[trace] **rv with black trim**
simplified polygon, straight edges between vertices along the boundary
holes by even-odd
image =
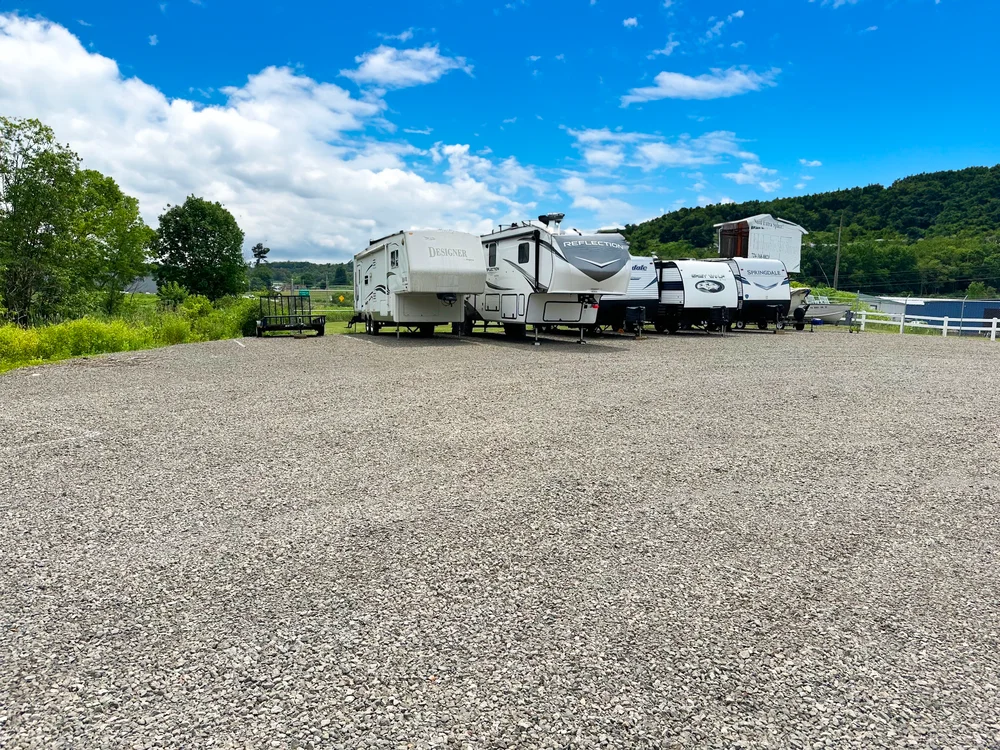
[[[566,326],[585,329],[595,325],[601,298],[608,294],[624,294],[629,286],[630,258],[627,241],[618,232],[589,234],[560,228],[564,214],[546,214],[537,220],[506,225],[482,237],[486,258],[486,290],[469,298],[469,314],[464,330],[471,331],[473,320],[502,325],[507,336],[523,338],[528,326]]]
[[[384,326],[415,328],[423,335],[430,336],[437,325],[463,323],[466,296],[485,290],[486,270],[482,244],[476,234],[447,230],[414,230],[399,232],[370,242],[369,247],[354,256],[355,314],[350,323],[364,322],[367,334],[377,335]]]
[[[629,259],[631,269],[627,291],[621,295],[605,295],[601,300],[596,323],[599,328],[609,328],[615,331],[637,329],[640,325],[629,317],[629,309],[640,308],[643,321],[652,322],[656,320],[659,302],[658,293],[658,275],[654,257],[633,256]]]
[[[728,264],[702,260],[655,260],[660,295],[654,324],[657,331],[675,333],[680,329],[699,328],[709,331],[722,330],[728,327],[736,315],[739,305],[738,287],[733,273]]]
[[[755,324],[759,329],[765,330],[772,324],[778,329],[783,329],[788,318],[791,301],[791,290],[788,272],[783,262],[779,260],[735,257],[731,259],[713,259],[713,262],[728,265],[734,276],[739,300],[739,307],[731,322],[738,330]]]

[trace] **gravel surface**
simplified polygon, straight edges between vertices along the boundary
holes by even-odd
[[[644,747],[1000,748],[1000,346],[980,341],[868,334],[784,333],[601,340],[581,348],[565,338],[537,347],[491,339],[352,337],[217,342],[12,371],[0,383],[0,748],[418,748]]]

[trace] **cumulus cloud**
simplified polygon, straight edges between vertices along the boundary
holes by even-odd
[[[777,174],[777,170],[764,167],[756,162],[744,162],[738,172],[724,174],[723,176],[741,185],[755,185],[759,187],[765,192],[774,192],[781,187],[781,180],[770,179]]]
[[[745,14],[743,10],[739,10],[734,13],[727,16],[726,18],[717,20],[708,30],[705,35],[705,40],[710,40],[721,35],[724,28],[727,24],[731,23],[736,19],[743,18]],[[715,19],[709,19],[710,22]]]
[[[150,46],[156,46],[158,43],[158,36],[154,34],[155,35],[150,35],[148,38],[148,42]]]
[[[399,49],[381,44],[378,48],[355,58],[359,68],[351,70],[342,70],[340,74],[360,84],[371,84],[385,88],[395,89],[433,83],[452,70],[459,70],[471,75],[472,66],[467,63],[464,57],[449,57],[441,54],[438,45],[426,45],[422,48],[408,49]]]
[[[639,25],[636,17],[630,17],[623,20],[623,26],[627,28],[635,28]]]
[[[569,195],[571,200],[570,207],[584,210],[590,212],[602,223],[615,223],[620,224],[631,223],[627,220],[637,215],[637,209],[629,203],[616,196],[626,192],[625,188],[617,184],[600,184],[589,182],[583,175],[571,173],[560,182],[560,188]]]
[[[811,160],[800,158],[799,163],[804,166],[810,168],[817,168],[822,166],[822,162],[817,160]]]
[[[397,34],[378,34],[383,39],[392,41],[393,40],[402,42],[406,42],[413,38],[415,29],[411,27]]]
[[[440,144],[426,152],[402,141],[376,141],[366,131],[385,117],[386,103],[376,99],[359,99],[337,85],[316,81],[287,68],[270,67],[249,76],[243,84],[221,89],[225,102],[210,106],[167,96],[141,79],[124,77],[115,60],[89,52],[67,28],[40,20],[0,14],[0,112],[13,117],[37,117],[53,127],[58,137],[79,153],[85,165],[114,177],[125,191],[139,198],[144,218],[153,225],[165,206],[195,194],[224,203],[234,214],[251,242],[266,241],[277,258],[347,259],[372,237],[402,228],[439,227],[484,231],[497,221],[523,218],[546,185],[533,170],[511,158],[493,161],[470,155],[468,144]]]
[[[635,88],[621,98],[621,106],[626,107],[633,103],[647,102],[669,98],[704,100],[730,97],[759,90],[776,85],[775,79],[781,70],[776,68],[760,73],[744,68],[733,68],[727,70],[713,69],[708,73],[696,77],[674,72],[661,72],[654,78],[655,86]]]

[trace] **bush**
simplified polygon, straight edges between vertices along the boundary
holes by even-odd
[[[123,308],[126,317],[103,320],[87,317],[56,324],[27,329],[8,324],[0,325],[0,372],[19,366],[86,355],[136,350],[183,343],[224,339],[254,334],[259,303],[256,299],[230,298],[213,305],[204,297],[190,296],[184,300],[178,312],[165,311],[147,303]]]

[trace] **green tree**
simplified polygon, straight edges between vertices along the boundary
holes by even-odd
[[[348,284],[348,279],[346,270],[344,265],[341,264],[337,266],[334,276],[334,285],[341,286]]]
[[[188,290],[177,282],[168,281],[158,287],[158,297],[162,305],[175,309],[186,300],[189,296]]]
[[[968,286],[967,293],[969,299],[997,299],[997,289],[991,286],[987,286],[984,282],[978,281],[974,281]]]
[[[78,188],[76,177],[79,161],[76,154],[56,141],[52,130],[36,120],[19,120],[0,117],[0,266],[3,270],[0,279],[0,295],[8,310],[8,317],[25,325],[45,294],[55,294],[72,288],[75,270],[70,240]]]
[[[266,262],[266,258],[270,251],[270,248],[265,247],[262,243],[257,243],[252,249],[252,254],[254,258],[254,266],[255,268]]]
[[[140,218],[138,200],[123,193],[113,179],[92,170],[83,170],[79,173],[80,187],[80,212],[77,231],[77,245],[83,251],[85,271],[94,288],[102,294],[105,312],[114,314],[128,284],[148,271],[148,253],[156,233]]]
[[[160,284],[172,281],[183,285],[193,294],[201,294],[213,300],[225,296],[239,293],[247,289],[247,266],[242,253],[244,235],[232,214],[219,203],[214,203],[190,195],[183,205],[170,207],[160,218],[160,225],[157,233],[156,248],[160,264],[158,279]]]

